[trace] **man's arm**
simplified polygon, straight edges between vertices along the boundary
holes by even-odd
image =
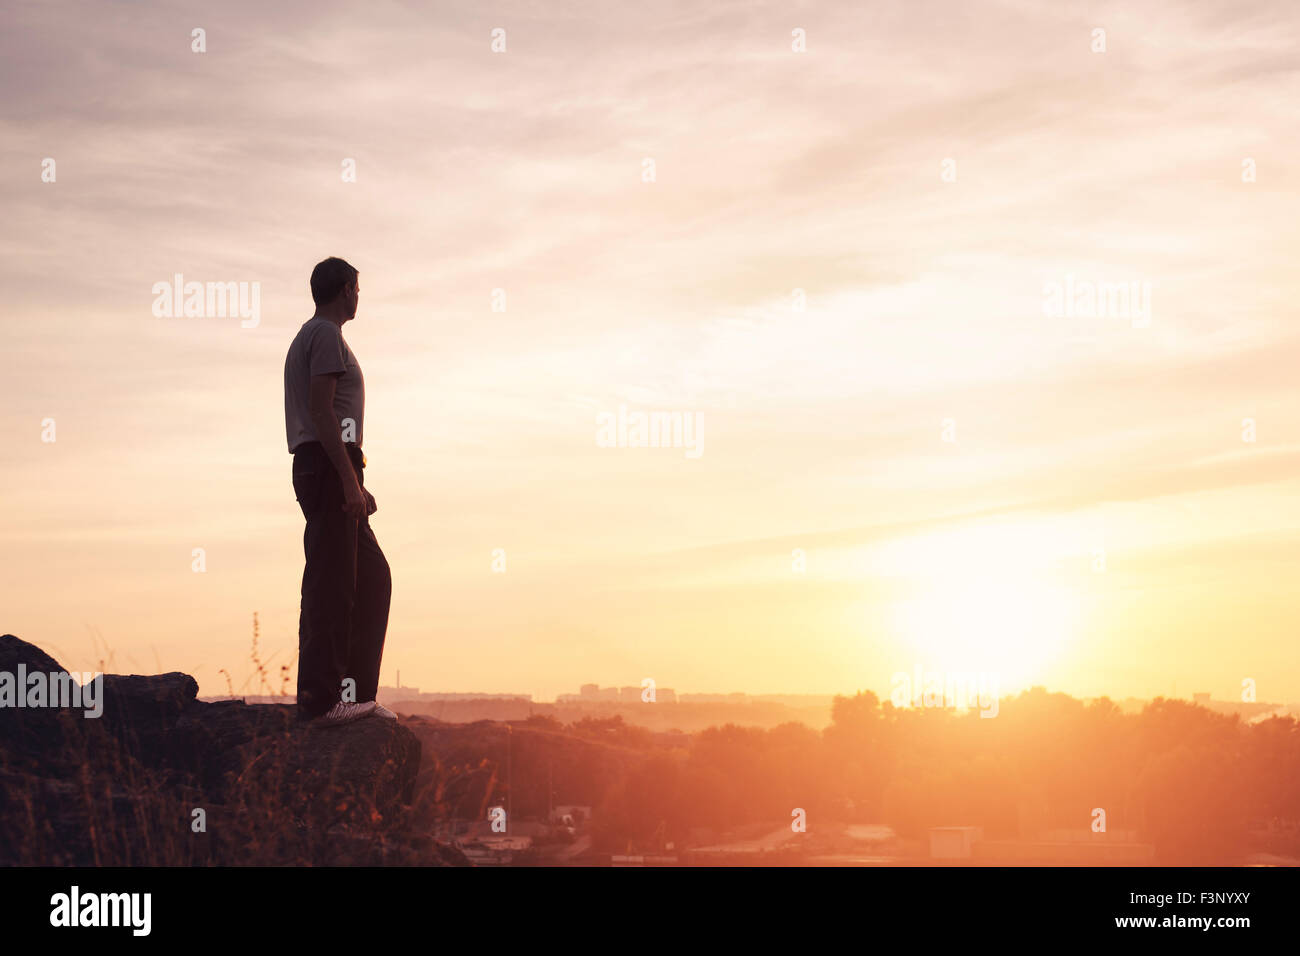
[[[318,437],[327,456],[340,477],[344,496],[343,510],[356,519],[366,517],[368,506],[343,442],[341,426],[332,410],[337,378],[335,374],[312,375],[310,382],[310,412],[315,432]]]

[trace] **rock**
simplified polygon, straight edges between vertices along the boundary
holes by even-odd
[[[189,755],[178,749],[172,734],[182,715],[196,704],[198,684],[191,676],[177,672],[157,676],[121,675],[104,675],[102,679],[102,728],[120,741],[134,757],[147,766],[164,769],[186,761]]]
[[[246,800],[275,783],[279,788],[279,798],[291,805],[296,799],[314,803],[329,800],[367,807],[367,812],[389,815],[412,798],[421,752],[420,743],[410,731],[396,722],[373,717],[338,727],[312,727],[299,722],[291,705],[248,705],[236,700],[206,704],[199,702],[178,720],[172,746],[189,757],[178,756],[218,802]]]
[[[32,708],[15,706],[0,708],[0,749],[11,766],[22,767],[43,762],[50,765],[66,755],[72,735],[71,715],[51,707]],[[59,675],[67,673],[55,660],[38,648],[9,634],[0,636],[0,671],[11,676],[15,683],[14,690],[26,700],[26,687],[16,686],[19,675],[36,673]]]
[[[103,676],[101,717],[86,717],[83,711],[48,707],[0,709],[0,865],[19,863],[57,865],[328,864],[401,862],[417,865],[456,865],[464,856],[429,839],[427,825],[409,812],[421,760],[421,743],[401,722],[372,717],[339,727],[315,727],[298,722],[294,706],[198,701],[196,681],[187,674]],[[10,634],[0,638],[0,671],[64,672],[55,659]],[[206,831],[191,826],[202,817]]]
[[[103,675],[103,682],[106,711],[127,719],[162,723],[170,726],[197,698],[198,684],[191,676],[176,671],[164,675],[144,676]]]
[[[24,664],[27,671],[63,672],[63,668],[50,656],[38,648],[10,634],[0,635],[0,671],[16,672],[19,664]]]

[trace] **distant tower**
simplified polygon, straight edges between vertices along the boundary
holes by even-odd
[[[400,669],[398,669],[396,673],[396,685],[399,690],[401,688],[400,673]]]

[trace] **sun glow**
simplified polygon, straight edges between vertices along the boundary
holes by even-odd
[[[1041,671],[1075,635],[1077,614],[1075,597],[1063,588],[1041,581],[1013,581],[984,575],[973,581],[946,581],[923,588],[917,595],[896,604],[895,631],[930,669],[998,673],[1008,683],[1025,683],[1040,679]]]
[[[1080,594],[1051,573],[1050,563],[1067,555],[1060,553],[1060,538],[1051,536],[1057,554],[1038,546],[1043,530],[1023,527],[968,529],[957,535],[937,535],[910,542],[907,549],[916,560],[909,562],[902,595],[893,605],[893,631],[901,647],[911,650],[928,669],[997,673],[1005,685],[1042,682],[1044,669],[1079,635]]]

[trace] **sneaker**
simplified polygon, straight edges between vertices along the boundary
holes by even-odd
[[[392,720],[398,720],[398,715],[390,709],[376,703],[374,711],[374,716]]]
[[[326,713],[314,719],[311,723],[317,726],[331,726],[344,724],[373,715],[376,706],[375,701],[361,703],[352,703],[338,702]]]

